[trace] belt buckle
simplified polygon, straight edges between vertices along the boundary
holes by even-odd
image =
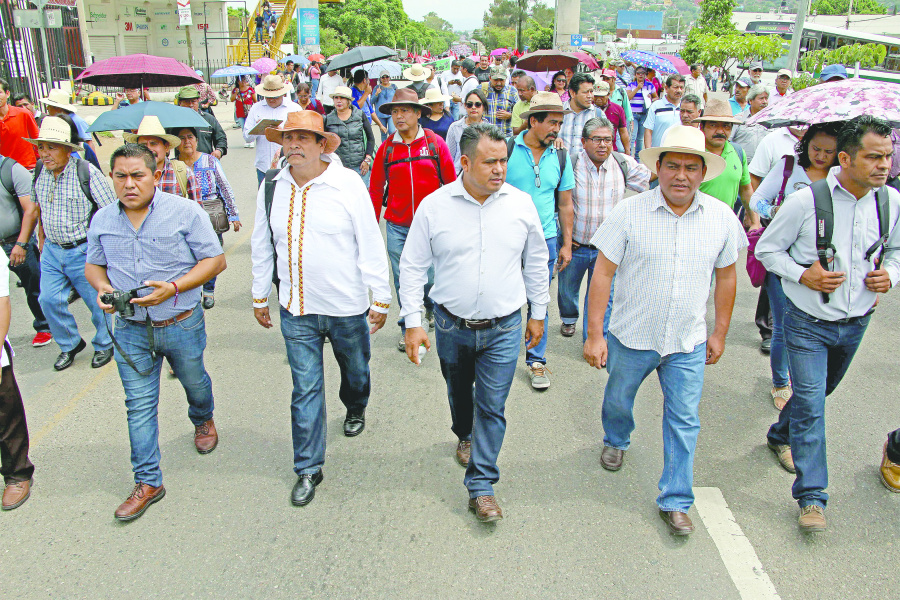
[[[490,326],[491,320],[489,319],[465,319],[464,323],[467,328],[474,330],[486,329]]]

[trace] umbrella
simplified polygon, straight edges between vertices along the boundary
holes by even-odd
[[[396,55],[395,51],[383,46],[357,46],[349,51],[339,55],[329,62],[328,66],[328,70],[338,70],[392,57]]]
[[[574,68],[578,64],[579,60],[574,54],[561,52],[553,50],[540,50],[523,55],[516,63],[516,68],[531,71],[546,72],[563,70],[566,68]]]
[[[317,53],[308,56],[308,59],[313,62],[322,62],[326,59],[325,58],[322,54]]]
[[[494,50],[490,53],[491,57],[495,56],[499,56],[506,52],[509,52],[507,48],[498,48]]]
[[[797,125],[845,121],[854,117],[866,114],[875,115],[887,121],[895,128],[900,127],[900,84],[857,78],[836,82],[816,85],[793,93],[777,103],[762,110],[747,119],[746,124],[757,123],[769,128]]]
[[[264,75],[276,69],[277,65],[276,60],[266,57],[261,57],[252,63],[251,67],[256,70],[258,74]]]
[[[363,65],[370,79],[380,77],[381,72],[387,71],[392,78],[398,78],[402,77],[402,68],[400,64],[389,60],[381,60]]]
[[[595,58],[585,52],[573,52],[572,55],[578,58],[579,61],[585,64],[588,68],[592,70],[596,70],[600,69],[600,65]]]
[[[690,66],[680,57],[676,55],[662,54],[660,56],[668,60],[678,69],[678,73],[684,75],[690,74]]]
[[[258,75],[257,71],[251,67],[239,65],[234,65],[214,71],[210,78],[236,77],[246,75]]]
[[[143,54],[134,54],[126,56],[114,57],[93,63],[75,79],[80,82],[100,86],[109,86],[129,88],[160,87],[174,87],[203,82],[202,78],[186,65],[173,58],[161,57]]]
[[[620,58],[641,66],[647,68],[651,68],[662,74],[677,74],[678,70],[670,60],[668,56],[663,56],[644,51],[634,50],[620,52]]]
[[[137,129],[144,116],[150,115],[157,116],[164,127],[187,127],[208,128],[209,124],[200,114],[192,109],[165,102],[145,101],[116,110],[107,111],[100,114],[89,128],[88,132],[131,130]]]
[[[292,61],[294,64],[298,63],[305,67],[310,64],[310,60],[303,55],[293,54],[284,57],[280,62],[285,63],[288,61]]]

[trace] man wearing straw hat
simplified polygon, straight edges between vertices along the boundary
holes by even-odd
[[[104,175],[96,167],[71,154],[79,148],[77,128],[69,116],[44,117],[37,139],[26,139],[37,147],[42,166],[33,183],[32,200],[38,207],[40,221],[46,238],[41,257],[41,288],[39,300],[53,336],[61,351],[53,369],[60,371],[72,365],[76,355],[87,347],[79,333],[75,319],[68,309],[69,292],[74,288],[90,309],[95,333],[92,342],[94,349],[92,368],[102,367],[112,359],[113,352],[107,317],[93,300],[95,293],[84,273],[88,227],[96,211],[116,200]]]
[[[343,431],[348,438],[363,432],[370,389],[370,336],[384,325],[391,298],[384,244],[361,179],[335,161],[332,154],[342,141],[338,135],[325,131],[322,116],[312,111],[290,112],[283,125],[265,130],[269,142],[282,145],[288,166],[268,176],[258,193],[255,228],[251,239],[253,283],[252,292],[255,319],[265,328],[273,327],[268,304],[274,276],[276,280],[281,329],[293,378],[291,405],[294,470],[298,477],[291,494],[291,502],[300,507],[311,502],[323,477],[326,426],[323,361],[323,344],[329,340],[341,373],[340,398],[347,410]]]
[[[257,95],[263,99],[252,106],[245,120],[243,136],[246,143],[256,142],[256,159],[255,164],[257,172],[258,183],[261,183],[275,156],[281,149],[280,145],[269,142],[264,134],[251,135],[250,133],[262,119],[284,120],[289,112],[303,110],[300,106],[284,97],[290,92],[291,86],[278,75],[266,75],[261,84],[254,87]],[[332,100],[328,97],[328,104],[333,108]]]
[[[664,464],[657,501],[661,517],[674,535],[689,535],[695,529],[687,513],[694,501],[692,488],[694,455],[700,427],[699,412],[705,364],[715,364],[723,354],[736,292],[736,260],[748,241],[740,223],[727,205],[699,191],[700,184],[719,176],[727,166],[723,158],[705,150],[704,134],[696,128],[679,125],[671,126],[659,147],[642,149],[640,159],[659,179],[659,187],[619,202],[600,226],[590,242],[599,249],[589,297],[589,329],[583,357],[592,366],[609,371],[601,410],[604,434],[601,464],[608,471],[620,470],[634,427],[633,407],[638,389],[647,376],[656,369],[663,392],[663,430]],[[706,307],[713,274],[715,278],[715,330],[707,338]],[[608,341],[603,337],[603,319],[614,274],[616,278]]]
[[[124,133],[123,137],[126,142],[146,145],[156,157],[157,169],[162,173],[155,186],[161,191],[184,197],[200,204],[202,200],[202,195],[192,171],[181,161],[169,159],[170,149],[179,147],[182,141],[177,136],[168,134],[161,124],[158,117],[153,115],[147,115],[142,120],[136,133]]]
[[[412,82],[406,87],[415,91],[419,99],[423,98],[426,90],[432,87],[438,87],[427,81],[432,75],[432,69],[425,67],[420,64],[414,64],[403,71],[403,77]]]
[[[55,88],[50,90],[46,98],[42,98],[38,101],[45,106],[46,114],[52,116],[58,116],[62,114],[66,114],[70,115],[78,130],[79,135],[85,146],[85,158],[90,162],[99,168],[99,163],[96,154],[96,147],[87,130],[90,124],[77,114],[77,106],[69,103],[69,96],[61,89]]]

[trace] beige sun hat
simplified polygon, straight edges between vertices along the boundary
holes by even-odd
[[[291,131],[303,131],[319,135],[326,139],[325,153],[329,154],[335,151],[342,141],[337,134],[324,131],[324,119],[318,112],[307,110],[288,112],[286,120],[277,127],[266,127],[265,132],[266,139],[271,142],[281,144],[284,132]]]
[[[347,86],[337,86],[333,92],[329,95],[332,99],[336,97],[346,98],[352,102],[353,98],[351,89]]]
[[[77,107],[74,105],[69,103],[70,98],[63,90],[56,88],[50,90],[47,97],[39,99],[39,102],[48,106],[53,106],[72,113],[77,112]]]
[[[440,90],[436,88],[430,88],[426,90],[423,98],[419,100],[419,103],[423,105],[428,105],[439,102],[443,103],[451,99],[450,97],[442,94]]]
[[[181,144],[181,140],[176,136],[167,134],[158,117],[153,115],[146,115],[141,121],[137,133],[123,133],[124,140],[129,143],[138,143],[139,137],[157,137],[167,142],[173,148],[177,147]]]
[[[49,116],[45,116],[41,123],[38,136],[35,139],[23,138],[35,146],[42,142],[62,145],[76,150],[80,149],[80,144],[71,140],[72,128],[66,121],[59,117]]]
[[[554,92],[539,91],[535,93],[530,102],[529,109],[521,114],[521,118],[527,123],[531,115],[543,112],[550,112],[565,113],[562,101],[559,95]]]
[[[691,123],[698,123],[704,121],[711,121],[735,124],[742,124],[743,120],[733,116],[730,103],[724,100],[718,99],[711,99],[706,103],[701,117],[695,118]]]
[[[721,156],[705,151],[705,135],[698,129],[693,127],[681,125],[676,125],[669,128],[666,133],[661,147],[646,148],[640,151],[639,156],[644,165],[648,167],[652,173],[657,174],[657,162],[661,153],[685,153],[700,156],[704,161],[708,171],[702,182],[709,181],[719,176],[726,169],[726,162]]]
[[[285,81],[280,75],[270,75],[265,76],[261,84],[257,85],[254,89],[257,95],[268,98],[275,98],[287,95],[291,90],[291,85]]]
[[[425,67],[420,64],[414,64],[403,71],[403,77],[411,81],[425,81],[431,74],[431,69]]]

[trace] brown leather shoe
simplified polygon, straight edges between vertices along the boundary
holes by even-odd
[[[575,334],[576,330],[576,324],[567,324],[563,323],[560,327],[560,332],[563,337],[571,337]]]
[[[672,534],[678,536],[687,536],[694,532],[694,527],[690,518],[686,513],[677,511],[666,511],[660,510],[659,513],[661,518],[667,525]]]
[[[801,513],[798,522],[799,528],[805,532],[821,532],[826,530],[826,522],[823,507],[814,504],[801,508]]]
[[[120,521],[130,521],[136,519],[142,515],[150,505],[162,499],[165,495],[165,490],[164,486],[154,487],[144,483],[137,483],[128,498],[119,506],[115,512],[115,518]]]
[[[891,462],[886,453],[887,444],[886,442],[883,451],[883,458],[880,469],[881,481],[890,492],[900,493],[900,464]]]
[[[456,458],[459,464],[464,467],[468,466],[471,456],[471,441],[467,440],[460,440],[457,446],[456,453]]]
[[[778,445],[767,442],[767,446],[775,455],[780,465],[788,472],[792,474],[796,474],[796,471],[792,457],[790,445]]]
[[[603,468],[609,471],[617,471],[622,469],[625,451],[614,448],[608,446],[604,446],[601,456],[600,461]]]
[[[216,427],[212,418],[201,425],[195,427],[195,447],[200,454],[207,454],[211,452],[216,448],[218,441],[218,437]]]
[[[29,499],[32,480],[7,484],[2,495],[2,510],[6,511],[15,509],[22,505]]]
[[[468,505],[470,510],[475,512],[476,518],[481,522],[490,522],[499,520],[503,518],[502,511],[493,495],[485,495],[470,499]]]

